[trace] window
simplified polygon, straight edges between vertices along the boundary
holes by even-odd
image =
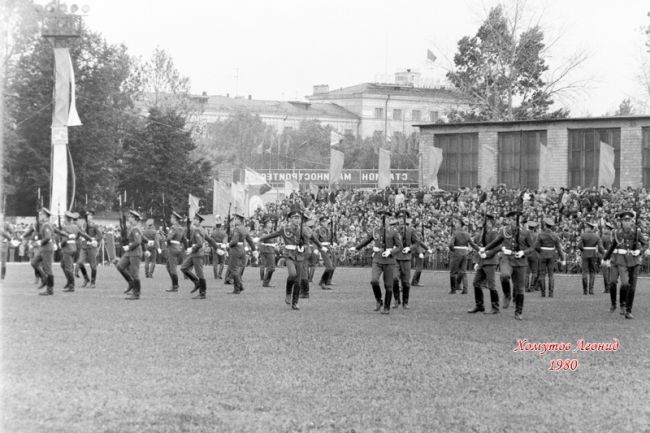
[[[461,186],[473,188],[478,182],[478,133],[468,133],[466,134],[443,134],[435,135],[434,140],[434,145],[442,149],[443,156],[443,160],[438,173],[438,184],[440,188],[445,190],[456,189]]]
[[[439,114],[438,116],[438,111],[430,111],[429,114],[429,121],[433,123],[437,122],[438,120]]]
[[[613,187],[620,187],[620,128],[611,128],[609,129],[591,129],[569,130],[569,143],[568,147],[569,171],[569,186],[572,188],[579,186],[586,188],[591,187],[599,187],[598,182],[600,151],[600,142],[608,144],[614,148],[614,157],[615,177]]]
[[[642,127],[642,172],[643,186],[646,188],[650,188],[650,127]]]
[[[402,110],[400,109],[394,109],[393,112],[393,120],[402,120]]]
[[[412,121],[415,122],[419,122],[421,119],[421,111],[419,110],[413,110],[412,113]]]
[[[519,131],[515,132],[504,132],[498,134],[498,183],[502,183],[511,188],[517,188],[521,186],[537,189],[539,185],[539,174],[540,146],[546,144],[546,131]]]
[[[375,108],[375,118],[378,119],[383,119],[384,117],[384,113],[383,108]]]

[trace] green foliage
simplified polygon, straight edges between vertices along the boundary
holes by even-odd
[[[549,114],[550,107],[553,103],[551,90],[543,77],[548,67],[542,55],[545,47],[543,30],[537,25],[518,34],[519,28],[507,19],[502,6],[497,6],[490,11],[488,17],[473,37],[463,37],[458,43],[458,51],[454,57],[455,69],[446,75],[453,85],[472,99],[473,105],[470,110],[463,111],[455,110],[448,116],[453,120],[520,120],[553,117],[566,117],[567,113],[560,110]]]
[[[627,98],[622,101],[621,102],[615,114],[617,116],[622,116],[633,115],[635,112],[634,106],[629,98]]]

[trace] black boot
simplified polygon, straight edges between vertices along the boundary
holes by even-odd
[[[300,296],[301,288],[301,281],[298,276],[297,278],[296,276],[292,289],[292,295],[291,300],[292,310],[299,310],[298,305],[298,301]]]
[[[140,296],[140,292],[141,288],[140,281],[139,279],[134,279],[132,284],[133,288],[132,293],[131,291],[130,295],[125,298],[127,300],[139,300]]]
[[[541,293],[541,297],[546,297],[546,288],[545,281],[541,280],[540,279],[539,285]]]
[[[260,280],[263,281],[265,280],[265,268],[260,266],[259,271],[260,276]]]
[[[96,269],[91,269],[91,277],[90,288],[95,288],[97,271]]]
[[[331,288],[327,286],[327,282],[329,278],[329,275],[331,271],[326,269],[323,273],[323,274],[320,280],[319,285],[320,286],[322,290],[331,290]]]
[[[127,289],[123,292],[126,294],[130,293],[133,289],[134,288],[133,279],[125,270],[119,269],[118,270],[119,272],[123,277],[128,284],[128,285]]]
[[[611,304],[610,311],[611,312],[616,311],[617,306],[616,303],[617,298],[616,289],[616,282],[612,283],[609,283],[608,292],[609,290]]]
[[[270,283],[274,270],[267,270],[265,276],[263,283],[263,287],[275,287],[271,285],[270,284]]]
[[[199,294],[198,294],[191,299],[206,299],[206,293],[207,289],[206,280],[204,279],[198,279],[199,289]]]
[[[457,280],[455,276],[451,276],[450,274],[450,290],[449,294],[455,294],[456,292],[456,284]]]
[[[1,266],[0,275],[0,279],[3,280],[4,280],[6,273],[6,266],[4,265]]]
[[[384,306],[383,304],[384,309],[382,310],[382,314],[389,314],[391,305],[392,295],[392,286],[387,286],[389,287],[385,287],[385,291]]]
[[[395,302],[393,306],[393,308],[398,308],[401,302],[400,295],[400,282],[398,279],[394,279],[393,282],[392,290],[393,296]]]
[[[552,278],[549,279],[549,284],[548,297],[551,298],[554,296],[554,279]]]
[[[492,289],[491,291],[490,289],[491,307],[491,311],[486,313],[487,314],[498,314],[499,312],[499,297],[498,293],[496,289]]]
[[[588,287],[588,291],[590,295],[594,295],[594,290],[595,276],[594,274],[590,274],[589,276]]]
[[[286,283],[285,296],[285,302],[288,306],[289,305],[291,304],[292,296],[292,290],[294,282],[293,279],[288,279]]]
[[[194,283],[194,287],[190,292],[191,295],[193,293],[200,289],[199,283],[199,279],[193,274],[189,271],[183,271],[183,274]]]
[[[222,279],[222,277],[224,266],[223,264],[219,264],[218,267],[218,272],[217,277],[218,279]]]
[[[166,290],[168,292],[178,292],[178,286],[179,288],[178,281],[178,276],[179,275],[175,274],[170,275],[170,276],[172,283],[172,287]]]
[[[588,293],[588,282],[587,278],[589,278],[585,275],[583,275],[582,280],[583,295],[587,295]]]
[[[414,275],[411,282],[411,286],[415,286],[417,287],[422,285],[420,283],[421,271],[415,271]]]
[[[85,265],[81,264],[79,265],[79,269],[84,279],[84,283],[82,284],[82,288],[86,288],[89,283],[89,280],[88,275],[86,270]]]
[[[324,283],[328,286],[331,286],[332,284],[332,279],[335,269],[333,269],[329,272],[327,281]]]
[[[305,280],[301,279],[299,285],[300,283],[300,298],[309,298],[309,291],[310,289],[308,280]]]
[[[468,310],[468,313],[473,314],[480,312],[484,312],[485,311],[483,303],[483,297],[482,288],[480,287],[474,286],[475,307],[472,310]]]
[[[371,282],[371,285],[376,302],[376,306],[374,310],[375,311],[379,311],[381,308],[383,304],[382,305],[381,294],[381,290],[379,284],[380,283],[375,283]]]
[[[308,271],[308,282],[311,283],[313,282],[313,277],[315,273],[315,267],[310,267]]]
[[[501,283],[504,296],[503,308],[506,309],[508,308],[511,300],[510,281],[508,280],[502,280]]]
[[[52,275],[47,275],[45,278],[46,287],[44,291],[40,292],[39,291],[39,295],[44,296],[49,296],[53,295],[54,280],[54,276]]]
[[[518,320],[522,320],[522,316],[524,300],[524,295],[525,294],[521,293],[515,295],[515,319]]]
[[[402,294],[402,303],[403,309],[409,309],[410,289],[410,284],[409,282],[405,282],[403,283]]]

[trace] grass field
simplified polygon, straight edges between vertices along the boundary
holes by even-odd
[[[311,299],[301,301],[301,311],[291,311],[284,302],[285,269],[279,269],[274,276],[275,288],[261,288],[257,268],[246,270],[242,295],[227,295],[232,286],[208,279],[208,300],[190,300],[190,282],[182,280],[180,293],[165,293],[169,280],[163,267],[158,267],[154,279],[144,279],[141,301],[123,301],[125,284],[113,267],[100,268],[98,287],[62,294],[63,274],[57,266],[55,297],[37,297],[31,267],[11,263],[2,286],[2,383],[3,425],[6,432],[394,432],[650,432],[650,280],[642,279],[637,290],[633,321],[608,312],[609,300],[599,279],[595,296],[584,296],[577,277],[558,277],[555,299],[540,298],[538,294],[527,294],[523,321],[514,321],[512,307],[498,315],[470,315],[465,312],[473,306],[473,295],[448,295],[447,273],[424,273],[421,286],[412,290],[411,311],[395,310],[387,317],[374,312],[368,269],[337,269],[331,293],[312,287]],[[615,352],[558,352],[554,353],[516,352],[517,338],[537,342],[609,342],[620,339],[620,349]],[[551,359],[576,359],[580,366],[574,371],[549,371]]]

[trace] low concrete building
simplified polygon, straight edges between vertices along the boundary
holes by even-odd
[[[417,124],[420,130],[421,146],[435,146],[442,149],[443,161],[438,173],[439,186],[443,189],[455,189],[459,187],[473,187],[478,184],[488,187],[503,183],[510,187],[526,186],[530,188],[555,187],[599,187],[599,167],[602,143],[613,147],[615,176],[613,186],[618,188],[650,186],[650,116],[622,116],[616,117],[572,118],[562,119],[496,122],[475,122],[444,124]]]

